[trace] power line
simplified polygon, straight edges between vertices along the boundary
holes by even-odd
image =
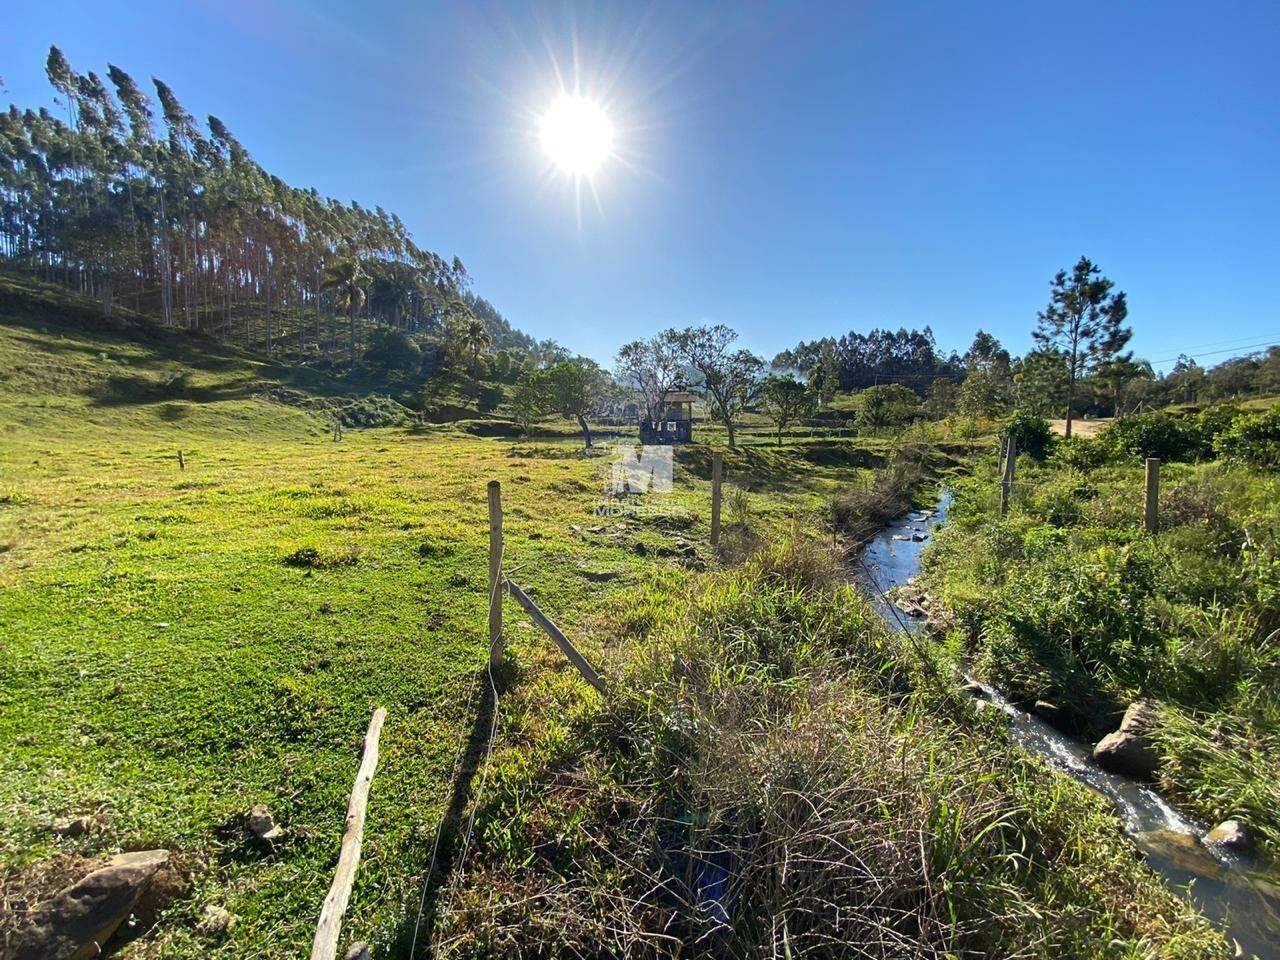
[[[1235,343],[1239,343],[1243,345],[1234,349],[1242,349],[1249,344],[1243,344],[1244,340],[1256,340],[1259,334],[1251,333],[1244,337],[1234,337],[1229,339],[1219,340],[1211,340],[1207,343],[1198,343],[1192,347],[1184,347],[1180,352],[1187,353],[1208,347],[1225,347]]]
[[[1280,342],[1273,341],[1249,344],[1212,351],[1203,351],[1193,354],[1187,351],[1183,351],[1177,356],[1159,360],[1150,361],[1153,365],[1162,363],[1173,362],[1185,355],[1193,359],[1197,356],[1213,356],[1225,353],[1237,353],[1241,351],[1255,351],[1275,346],[1280,346]]]

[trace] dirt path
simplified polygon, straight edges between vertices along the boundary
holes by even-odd
[[[1073,419],[1072,426],[1073,435],[1085,437],[1092,437],[1104,426],[1111,422],[1111,418],[1089,420]],[[1050,420],[1051,429],[1060,436],[1065,434],[1065,419]]]

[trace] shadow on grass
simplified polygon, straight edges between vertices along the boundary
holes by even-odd
[[[454,875],[459,867],[468,824],[465,815],[472,799],[473,782],[486,757],[493,728],[496,698],[485,668],[481,668],[480,682],[469,706],[474,710],[474,720],[468,733],[452,786],[448,803],[438,825],[434,866],[426,879],[421,912],[406,916],[393,942],[391,956],[405,960],[412,960],[413,955],[424,957],[432,956],[431,949],[439,906],[448,902]],[[496,673],[493,678],[498,691],[508,689],[513,679],[509,660],[508,667]]]
[[[94,406],[105,407],[147,405],[178,400],[185,400],[200,403],[246,399],[254,394],[254,382],[248,379],[229,380],[223,384],[194,386],[189,383],[185,373],[162,377],[128,374],[111,376],[95,385],[88,393]]]

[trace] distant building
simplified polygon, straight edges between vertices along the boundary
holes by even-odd
[[[653,420],[644,419],[643,405],[640,407],[639,432],[642,444],[667,444],[688,443],[692,441],[693,417],[693,405],[698,398],[696,394],[682,390],[676,390],[668,393],[657,411],[658,416]]]

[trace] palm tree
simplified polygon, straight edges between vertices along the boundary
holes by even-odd
[[[350,339],[349,349],[350,363],[354,368],[356,354],[356,315],[363,306],[365,299],[363,285],[368,279],[356,257],[347,257],[326,265],[320,289],[336,292],[337,305],[348,312]]]
[[[461,340],[462,346],[470,353],[472,371],[475,367],[479,356],[492,346],[493,340],[486,327],[484,321],[478,318],[472,317],[466,321],[462,329]]]

